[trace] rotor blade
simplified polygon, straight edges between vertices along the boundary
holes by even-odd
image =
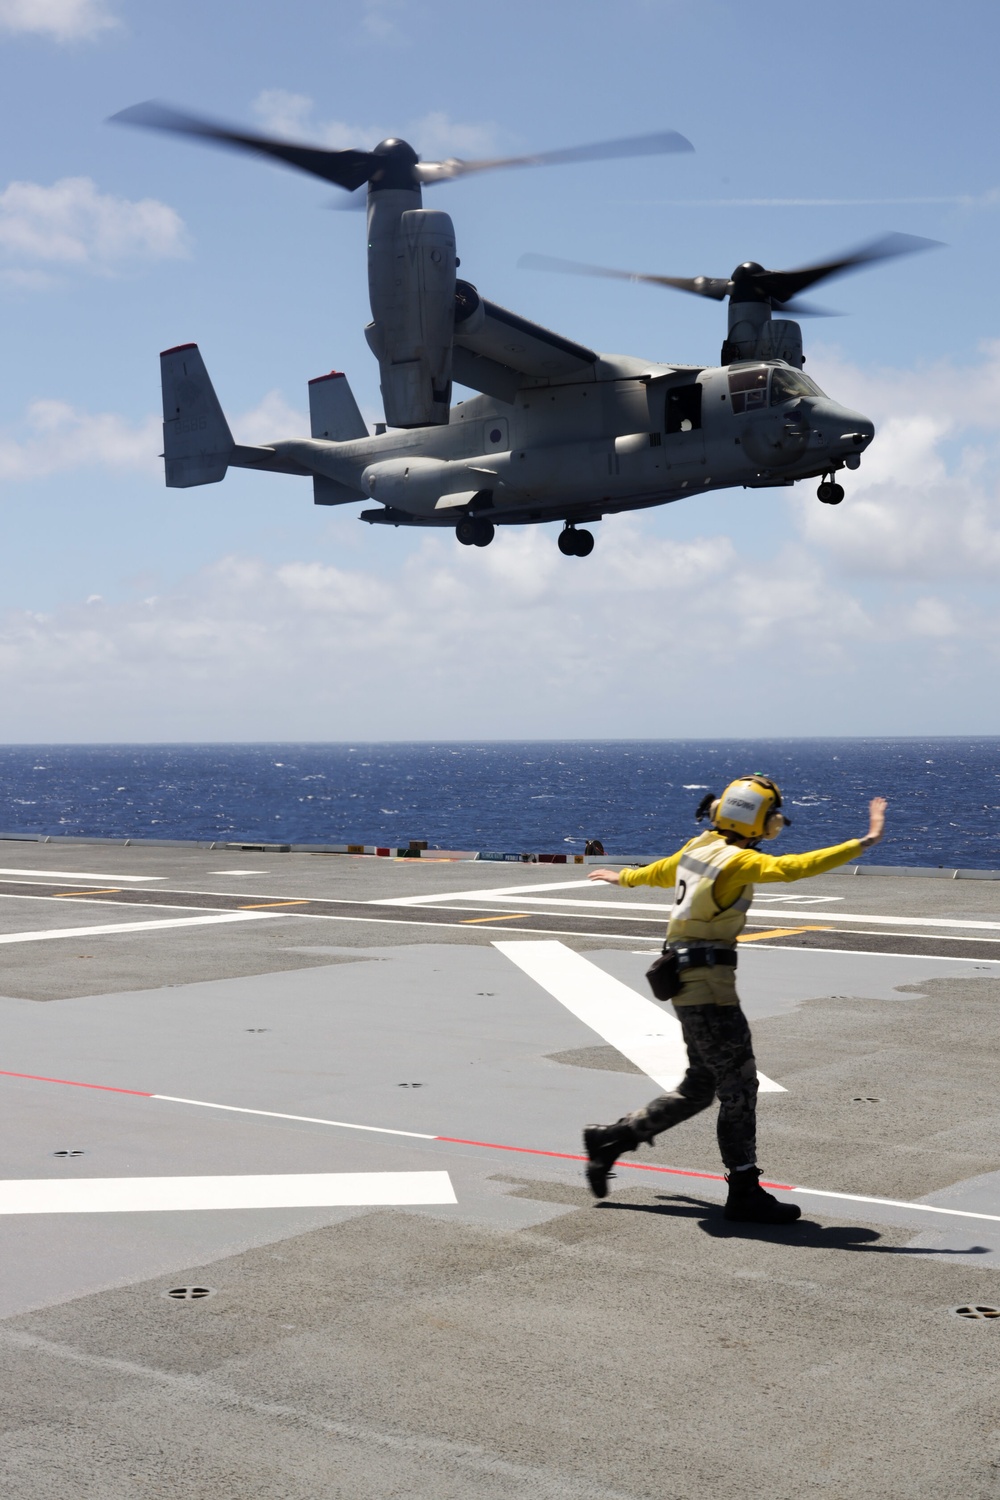
[[[371,153],[354,150],[337,151],[286,142],[243,132],[210,120],[181,112],[152,100],[114,114],[110,121],[194,136],[217,144],[266,156],[352,191],[367,182],[378,159]]]
[[[360,211],[364,212],[367,208],[367,190],[363,187],[352,192],[344,199],[337,199],[326,206],[336,211]]]
[[[507,158],[484,159],[468,161],[454,158],[439,162],[421,162],[416,169],[419,180],[428,184],[478,172],[502,168],[564,164],[672,153],[690,152],[695,149],[686,138],[673,130],[647,135]]]
[[[819,282],[852,272],[870,264],[940,246],[941,242],[907,234],[891,233],[846,253],[838,259],[791,271],[764,271],[755,275],[753,279],[763,293],[771,298],[772,302],[788,303],[794,296]]]
[[[730,289],[729,279],[699,277],[693,278],[680,278],[634,272],[597,266],[549,256],[529,253],[520,257],[517,264],[521,268],[562,272],[572,274],[599,276],[668,287],[686,291],[718,301],[724,300]]]
[[[841,312],[824,308],[811,303],[801,301],[797,298],[785,303],[772,302],[773,311],[780,316],[790,315],[796,318],[805,317],[814,317],[818,318],[843,316]]]

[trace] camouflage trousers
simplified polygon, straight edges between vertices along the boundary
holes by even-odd
[[[645,1141],[705,1109],[717,1095],[720,1106],[717,1127],[718,1141],[723,1161],[729,1170],[756,1162],[756,1118],[757,1074],[749,1025],[739,1005],[680,1005],[676,1008],[690,1060],[687,1072],[675,1091],[661,1096],[623,1117]]]

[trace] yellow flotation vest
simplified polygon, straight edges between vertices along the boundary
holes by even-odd
[[[738,935],[745,927],[747,911],[753,899],[753,885],[743,887],[735,901],[724,909],[719,906],[713,895],[714,884],[723,869],[742,851],[740,847],[727,843],[723,837],[713,830],[700,835],[683,850],[677,867],[675,900],[668,923],[667,938],[668,943],[716,944],[734,946]]]

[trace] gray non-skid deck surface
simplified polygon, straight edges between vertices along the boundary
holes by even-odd
[[[996,1495],[1000,1479],[997,1323],[954,1316],[958,1304],[1000,1305],[1000,1224],[851,1201],[802,1197],[807,1222],[780,1232],[726,1225],[717,1179],[622,1170],[608,1203],[594,1204],[574,1160],[221,1111],[142,1097],[147,1093],[574,1155],[585,1119],[612,1119],[657,1091],[648,1079],[492,945],[494,940],[541,941],[509,921],[461,923],[530,908],[471,896],[477,890],[579,881],[581,871],[212,852],[3,845],[1,880],[30,882],[0,902],[0,936],[192,916],[169,908],[169,890],[247,894],[245,904],[310,897],[356,902],[470,892],[451,926],[394,925],[393,912],[373,908],[371,922],[304,917],[279,907],[260,920],[0,944],[4,1071],[139,1091],[134,1094],[0,1076],[0,1178],[133,1177],[447,1170],[457,1206],[0,1215],[3,1494],[17,1500],[89,1495],[102,1500],[443,1497],[735,1497]],[[926,918],[942,958],[914,954],[901,935],[897,955],[746,945],[740,979],[763,1070],[788,1092],[761,1096],[762,1165],[779,1182],[1000,1215],[1000,962],[955,957],[944,921],[1000,919],[996,885],[832,876],[794,890],[823,897],[822,911]],[[109,910],[99,897],[32,898],[32,871],[50,886],[55,872],[135,876],[163,889],[163,906]],[[639,993],[655,941],[606,940],[595,930],[560,940]],[[707,1114],[669,1134],[636,1161],[718,1173],[713,1119]],[[164,1298],[166,1289],[200,1284],[213,1295],[191,1303]],[[603,887],[593,898],[631,901]]]

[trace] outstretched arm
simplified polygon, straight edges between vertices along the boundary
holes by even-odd
[[[789,882],[829,872],[862,854],[882,838],[885,823],[886,799],[877,796],[869,803],[869,832],[864,838],[856,838],[839,845],[797,854],[770,856],[761,850],[746,849],[729,863],[716,882],[716,898],[724,907],[737,897],[740,884]]]
[[[669,888],[675,884],[676,870],[683,850],[679,850],[672,855],[641,868],[626,868],[618,872],[605,868],[596,869],[587,876],[590,881],[600,881],[628,888],[641,885]]]

